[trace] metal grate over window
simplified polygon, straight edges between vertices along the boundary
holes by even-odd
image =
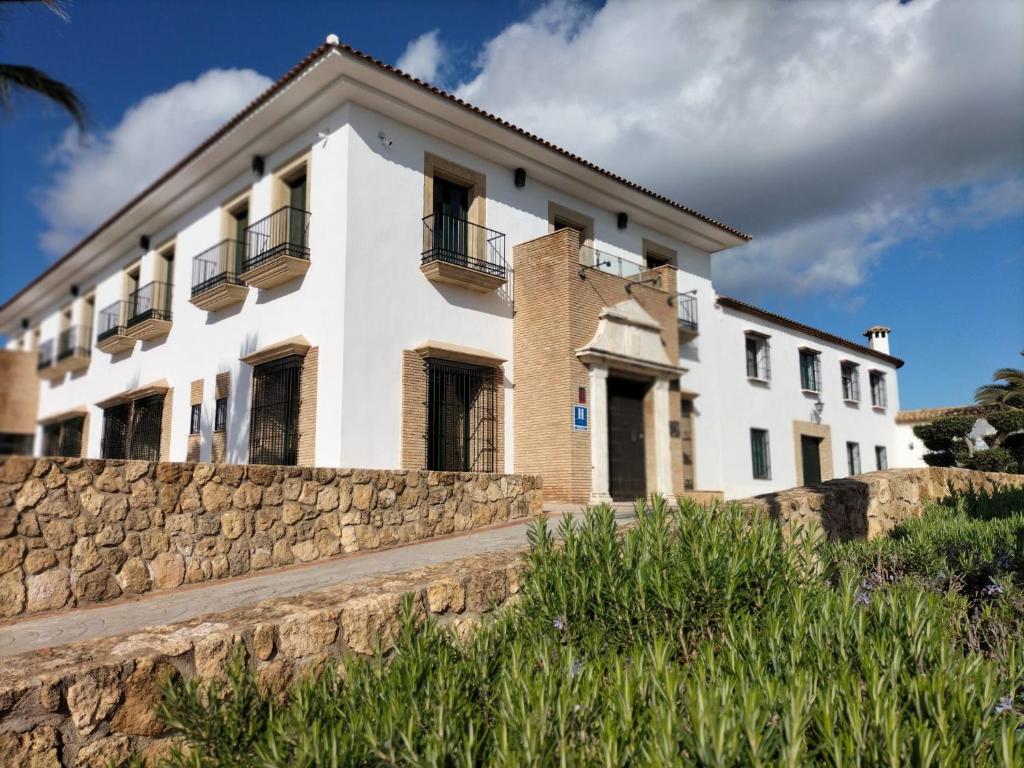
[[[214,430],[219,432],[226,430],[227,408],[227,397],[216,398],[215,409],[215,413]]]
[[[295,465],[297,461],[300,378],[303,360],[302,355],[293,355],[255,366],[253,370],[253,386],[250,425],[249,464],[265,464]]]
[[[428,358],[425,362],[427,378],[427,465],[430,470],[495,472],[496,440],[496,400],[495,369],[487,367]]]
[[[58,422],[45,425],[43,429],[43,456],[77,457],[81,455],[81,451],[84,423],[84,417],[77,417]]]
[[[160,449],[164,395],[158,394],[104,409],[104,419],[101,451],[104,458],[158,461],[160,456]]]
[[[202,405],[198,403],[191,405],[189,435],[196,435],[200,433],[201,429],[201,419]]]

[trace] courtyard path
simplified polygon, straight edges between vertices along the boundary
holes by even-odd
[[[46,614],[33,615],[0,623],[0,657],[35,651],[105,636],[125,634],[147,627],[170,624],[255,604],[268,599],[297,595],[345,582],[416,569],[465,557],[525,546],[527,542],[528,519],[387,549],[343,555],[332,559],[274,569],[238,577],[207,582],[86,607],[72,608]],[[552,505],[544,510],[558,518],[564,512],[579,509]],[[615,514],[620,521],[633,519],[632,509],[623,505]]]

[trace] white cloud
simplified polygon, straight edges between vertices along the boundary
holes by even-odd
[[[410,42],[398,60],[396,66],[404,72],[424,81],[436,84],[443,67],[446,51],[439,38],[439,29],[434,29],[421,35]]]
[[[75,244],[87,233],[189,152],[271,83],[270,79],[251,70],[215,70],[208,71],[191,81],[182,82],[163,92],[146,97],[128,109],[114,128],[93,133],[83,145],[70,129],[50,160],[54,167],[51,184],[37,195],[48,227],[40,238],[43,249],[52,255],[59,255]]]
[[[902,6],[892,0],[854,0],[844,3],[692,0],[678,3],[613,0],[597,11],[566,0],[555,0],[486,43],[478,56],[476,75],[457,89],[459,95],[600,164],[755,235],[754,243],[716,259],[716,275],[725,290],[849,291],[859,285],[888,248],[948,226],[1024,214],[1024,3],[1000,0],[978,5],[950,0],[919,0]]]

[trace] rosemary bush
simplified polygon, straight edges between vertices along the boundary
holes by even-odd
[[[1021,765],[1024,760],[1024,663],[1021,656],[1023,504],[966,498],[905,525],[880,542],[823,545],[785,544],[776,524],[733,507],[703,508],[684,501],[677,512],[657,498],[651,510],[641,507],[637,526],[618,536],[611,509],[595,508],[578,524],[562,521],[557,538],[542,521],[533,526],[521,601],[464,642],[436,624],[407,622],[389,657],[353,658],[293,686],[282,702],[264,696],[239,659],[224,686],[175,685],[167,693],[161,715],[189,744],[167,761],[172,766],[593,765]]]

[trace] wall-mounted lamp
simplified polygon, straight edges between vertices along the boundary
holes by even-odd
[[[148,251],[150,247],[150,237],[147,235],[141,235],[139,239],[139,247],[144,251]]]
[[[656,276],[651,278],[640,280],[631,281],[626,283],[625,288],[627,293],[631,294],[633,286],[641,284],[646,284],[659,285],[661,281],[660,277]]]
[[[265,167],[264,158],[259,155],[253,155],[251,159],[251,169],[254,175],[259,176],[263,175]]]
[[[520,167],[515,169],[514,174],[514,183],[515,187],[520,188],[525,187],[526,181],[526,173],[525,169]]]
[[[617,223],[618,229],[622,230],[627,228],[628,224],[628,217],[627,213],[623,212],[619,212],[617,215]]]
[[[77,284],[73,284],[70,289],[71,296],[77,298],[79,295],[79,288]]]
[[[30,320],[27,318],[23,318],[21,321],[21,327],[23,330],[27,330],[30,326]]]

